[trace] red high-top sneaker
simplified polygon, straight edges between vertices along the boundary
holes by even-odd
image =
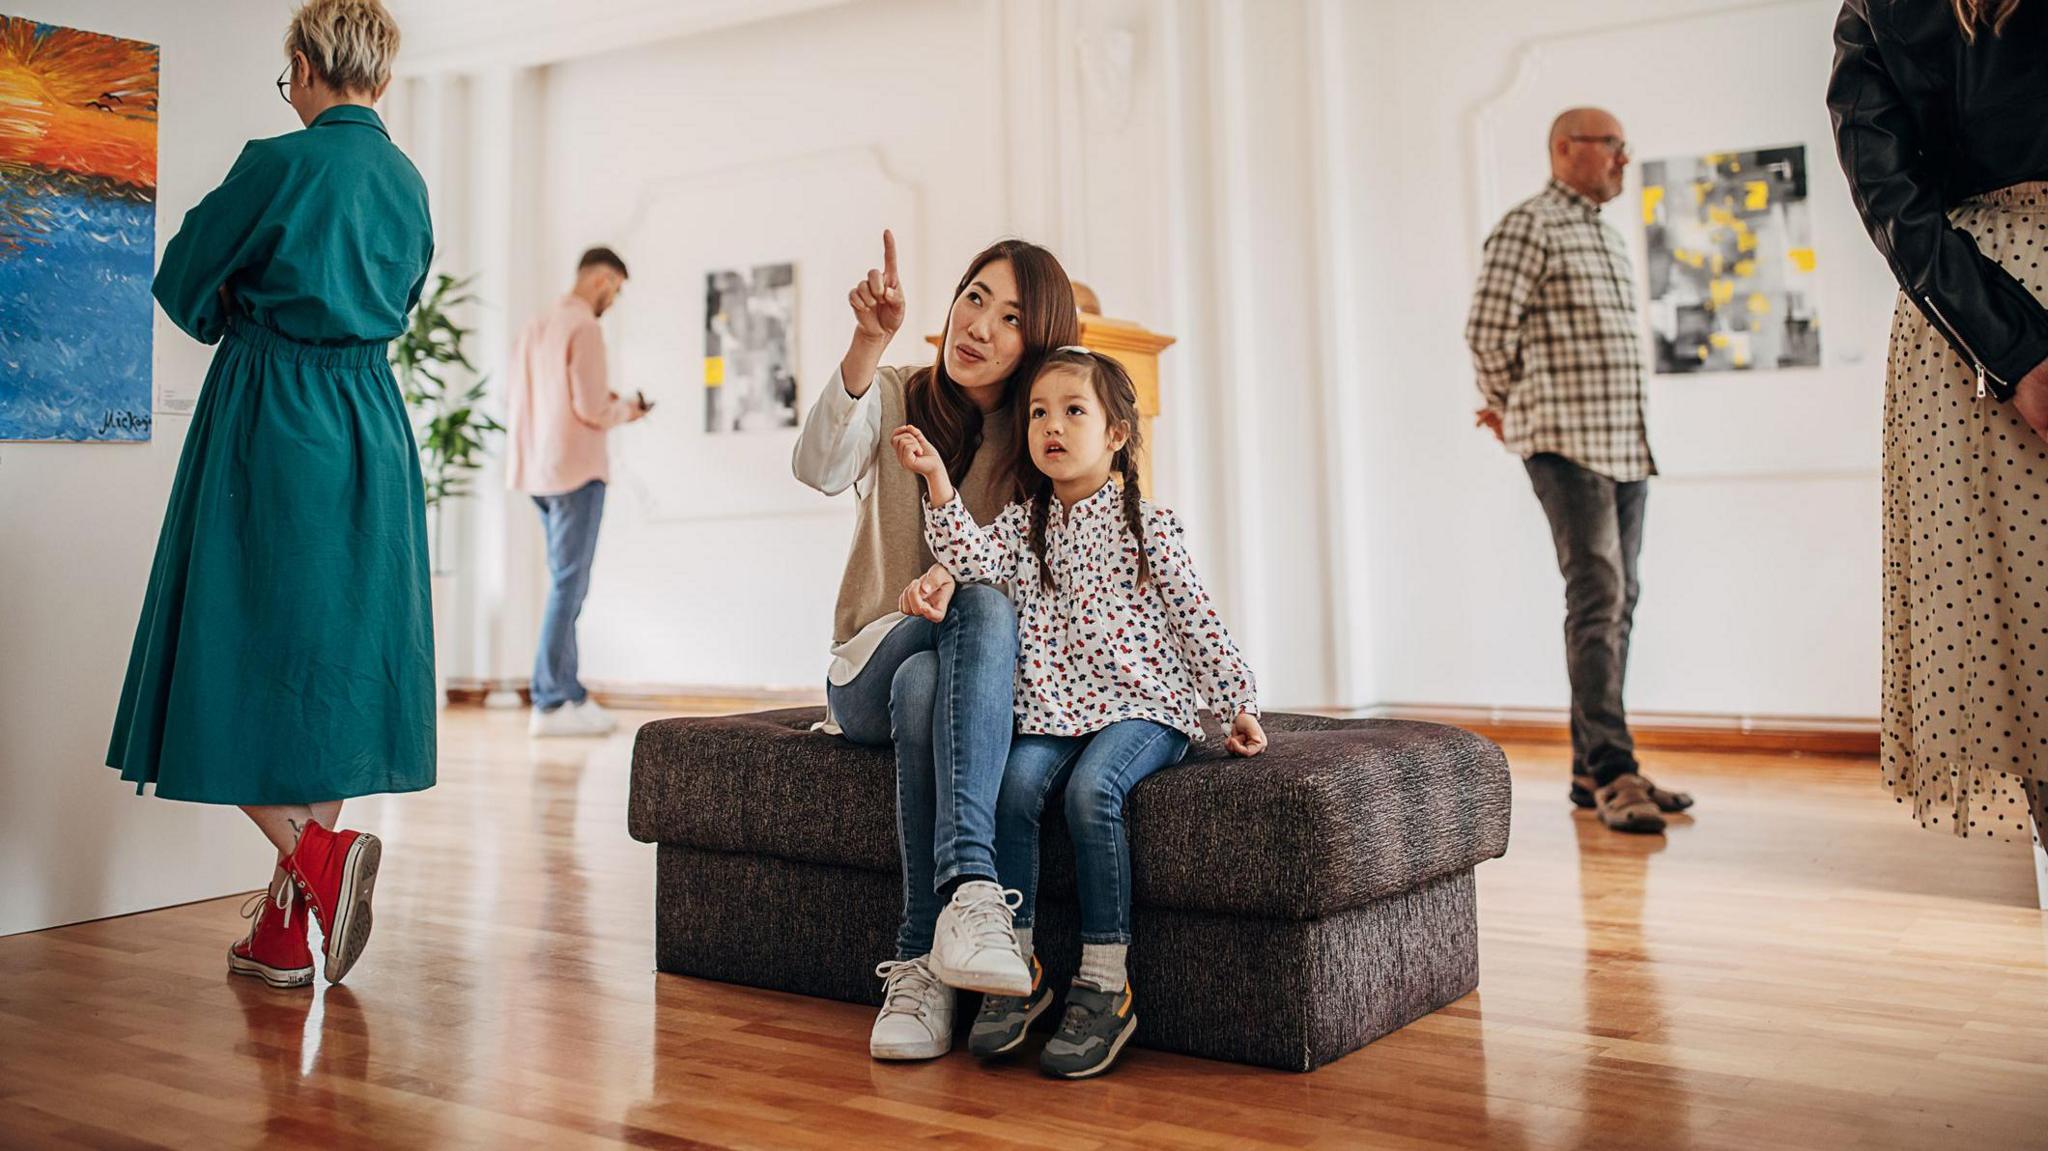
[[[381,855],[381,842],[373,835],[351,831],[331,831],[308,819],[286,865],[318,920],[325,938],[323,976],[331,983],[339,982],[359,958],[372,928],[371,898]]]
[[[286,882],[276,891],[263,891],[251,896],[242,909],[243,917],[253,919],[248,937],[232,945],[228,956],[230,973],[260,978],[273,987],[287,988],[311,985],[314,977],[313,960],[307,943],[306,906],[291,883]]]

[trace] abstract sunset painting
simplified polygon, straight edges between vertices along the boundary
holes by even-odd
[[[142,441],[151,438],[151,285],[155,240],[156,156],[159,49],[151,44],[0,15],[0,440],[61,441]]]

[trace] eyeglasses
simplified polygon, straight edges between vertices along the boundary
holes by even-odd
[[[1617,158],[1626,160],[1631,155],[1629,145],[1625,138],[1613,135],[1585,135],[1573,134],[1566,137],[1572,141],[1580,143],[1596,143],[1604,145]]]
[[[280,96],[286,103],[290,105],[290,86],[292,70],[292,64],[288,63],[275,82]]]

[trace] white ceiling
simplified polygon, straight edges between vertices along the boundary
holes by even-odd
[[[447,72],[472,72],[496,67],[538,65],[714,31],[850,2],[846,0],[583,0],[385,0],[403,28],[403,45],[398,65],[399,74],[416,76]]]

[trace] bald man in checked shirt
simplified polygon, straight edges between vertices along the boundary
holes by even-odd
[[[1656,472],[1644,420],[1644,365],[1636,310],[1632,261],[1622,237],[1602,220],[1599,209],[1622,191],[1630,151],[1618,119],[1599,109],[1577,108],[1558,116],[1548,137],[1552,176],[1542,191],[1510,210],[1488,238],[1466,332],[1484,405],[1476,420],[1522,460],[1546,515],[1566,589],[1567,668],[1572,689],[1573,802],[1595,808],[1602,823],[1618,831],[1655,834],[1665,830],[1665,814],[1692,806],[1691,796],[1655,787],[1640,774],[1623,700],[1649,477]]]

